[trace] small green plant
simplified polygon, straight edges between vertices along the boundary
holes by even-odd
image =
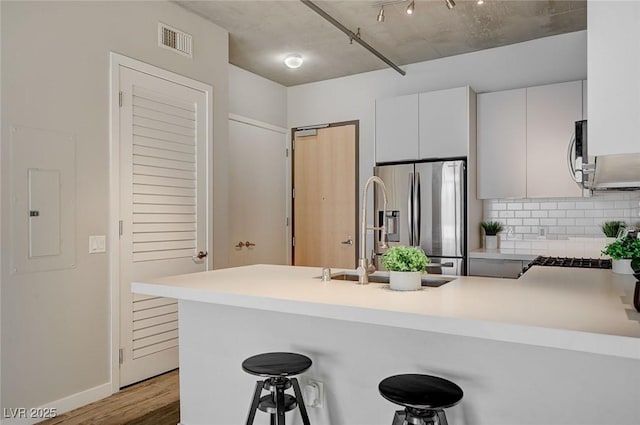
[[[607,245],[601,253],[608,255],[614,260],[627,259],[640,259],[640,239],[636,237],[627,237],[620,240],[617,240]]]
[[[382,263],[386,269],[390,271],[411,272],[421,272],[425,270],[430,261],[422,249],[418,247],[396,246],[389,249],[381,258]]]
[[[626,228],[626,224],[621,221],[606,221],[601,226],[602,232],[608,237],[617,237],[620,230]]]
[[[493,221],[488,221],[486,222],[481,222],[481,226],[484,230],[486,235],[489,236],[494,236],[498,234],[499,232],[503,230],[503,227],[501,223]]]

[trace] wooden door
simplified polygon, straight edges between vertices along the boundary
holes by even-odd
[[[297,132],[294,141],[294,167],[293,177],[294,187],[293,208],[294,232],[293,261],[295,265],[354,269],[357,263],[356,250],[358,238],[357,231],[357,124],[347,124],[318,129],[311,132]]]
[[[130,293],[130,283],[162,276],[203,271],[207,269],[207,259],[197,258],[197,252],[208,250],[207,225],[207,132],[208,104],[205,92],[122,66],[119,69],[119,82],[122,101],[119,120],[120,160],[120,284],[120,387],[124,386],[178,367],[178,308],[176,300]]]
[[[288,264],[287,205],[288,194],[286,177],[287,171],[286,132],[264,127],[255,122],[249,123],[237,119],[229,119],[229,197],[230,227],[229,266],[233,267],[252,264]]]

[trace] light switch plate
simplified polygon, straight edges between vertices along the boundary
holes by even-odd
[[[106,252],[106,235],[90,235],[89,238],[89,253],[91,254],[98,253],[102,253]]]

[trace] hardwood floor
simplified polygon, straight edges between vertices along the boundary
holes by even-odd
[[[176,425],[179,421],[179,374],[177,369],[162,375],[129,387],[109,397],[60,415],[57,417],[38,423],[42,425],[55,425],[60,424],[73,425]]]

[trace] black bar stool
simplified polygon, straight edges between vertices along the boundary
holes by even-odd
[[[390,376],[379,383],[379,392],[384,398],[398,405],[405,407],[404,411],[400,410],[395,412],[392,425],[448,425],[444,409],[455,405],[463,398],[463,391],[459,386],[448,380],[428,375],[412,374]]]
[[[307,370],[312,364],[311,359],[300,354],[281,352],[259,354],[243,360],[242,367],[245,372],[268,379],[257,381],[246,424],[252,425],[254,420],[257,409],[270,413],[270,425],[285,425],[285,413],[299,407],[304,425],[310,425],[305,405],[297,379],[288,377],[297,375]],[[284,392],[293,385],[295,397]],[[260,397],[263,389],[270,391],[270,394]]]

